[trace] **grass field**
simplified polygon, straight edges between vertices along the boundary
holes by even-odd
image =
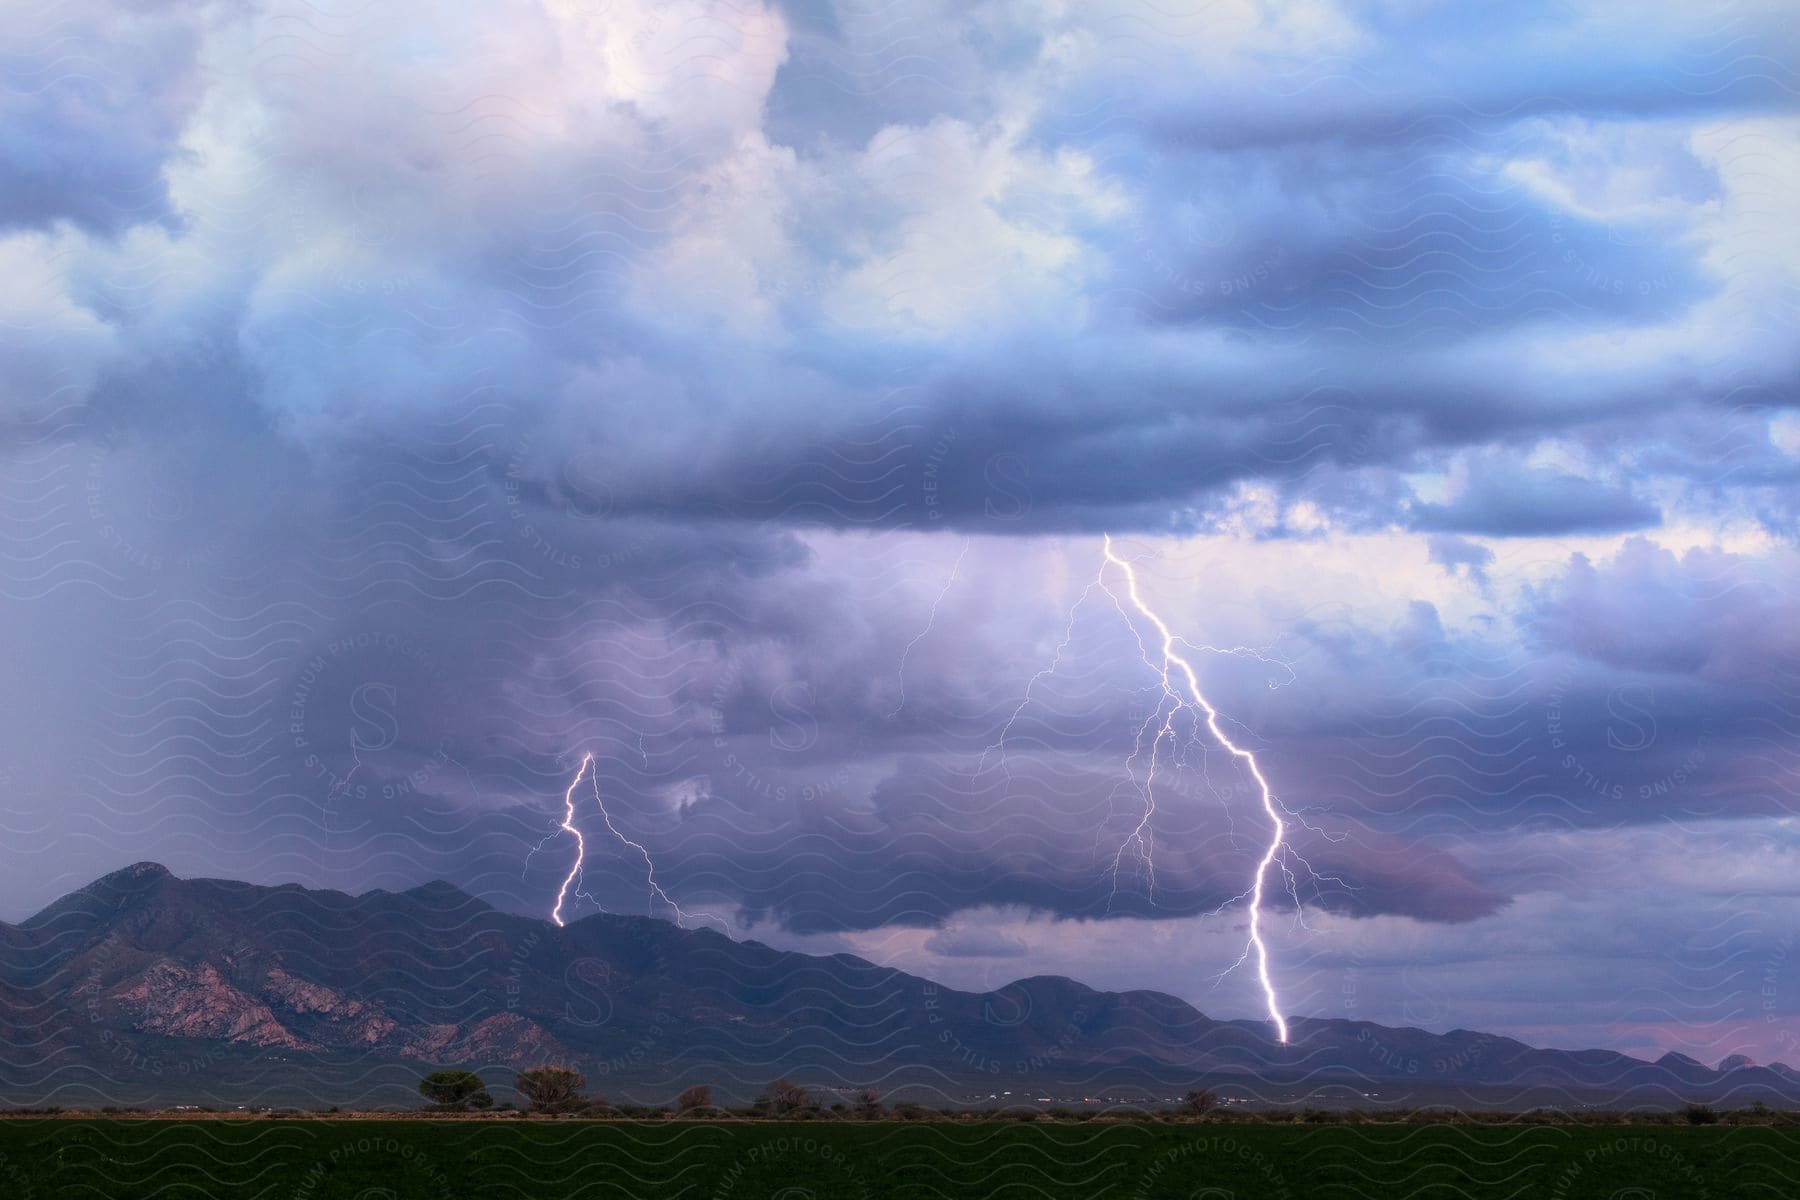
[[[419,1200],[479,1196],[548,1200],[576,1197],[808,1200],[1016,1198],[1020,1200],[1245,1200],[1334,1197],[1610,1200],[1800,1196],[1800,1132],[1767,1127],[1369,1126],[1164,1125],[1143,1123],[1047,1125],[920,1123],[636,1123],[383,1120],[265,1120],[159,1121],[58,1119],[0,1121],[0,1195],[12,1200],[44,1198],[254,1197],[269,1200]]]

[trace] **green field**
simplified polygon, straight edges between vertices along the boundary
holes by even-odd
[[[231,1197],[307,1200],[418,1200],[486,1196],[541,1200],[580,1197],[806,1200],[1017,1198],[1021,1200],[1249,1200],[1266,1197],[1499,1198],[1626,1200],[1800,1196],[1800,1132],[1768,1127],[1395,1125],[1391,1126],[1105,1123],[1080,1124],[580,1122],[270,1119],[208,1121],[24,1119],[0,1121],[0,1195],[15,1200],[55,1197],[134,1198]]]

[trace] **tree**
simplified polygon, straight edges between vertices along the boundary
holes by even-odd
[[[1188,1091],[1185,1097],[1185,1106],[1193,1116],[1204,1118],[1217,1108],[1217,1097],[1211,1090],[1197,1089]]]
[[[471,1108],[484,1109],[492,1106],[493,1100],[480,1077],[472,1072],[446,1069],[435,1072],[422,1079],[418,1085],[419,1092],[432,1102],[433,1107],[443,1111],[466,1111]]]
[[[785,1079],[776,1079],[766,1086],[763,1097],[769,1111],[776,1115],[792,1115],[811,1104],[811,1098],[806,1088]]]
[[[683,1090],[676,1099],[675,1106],[677,1112],[683,1113],[712,1108],[712,1094],[710,1086],[701,1084],[691,1086]]]
[[[586,1085],[586,1078],[573,1068],[558,1064],[545,1064],[519,1072],[515,1080],[515,1086],[530,1102],[533,1110],[550,1113],[570,1111],[585,1104],[579,1093]]]
[[[860,1120],[877,1120],[887,1114],[880,1092],[872,1087],[865,1087],[855,1094],[853,1109],[854,1115]]]

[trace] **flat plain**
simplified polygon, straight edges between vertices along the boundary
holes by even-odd
[[[0,1120],[0,1193],[14,1200],[48,1197],[165,1197],[422,1200],[455,1197],[807,1200],[1014,1198],[1018,1200],[1262,1200],[1266,1198],[1421,1200],[1431,1197],[1674,1200],[1800,1196],[1800,1130],[1767,1126],[1159,1123],[1137,1121],[1069,1123],[482,1120],[271,1118],[179,1120],[61,1118]]]

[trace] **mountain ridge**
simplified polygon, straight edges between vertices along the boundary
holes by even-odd
[[[975,1103],[1000,1094],[1154,1101],[1201,1083],[1246,1103],[1453,1103],[1491,1107],[1608,1103],[1659,1108],[1696,1099],[1792,1103],[1800,1093],[1800,1072],[1728,1059],[1717,1070],[1673,1052],[1652,1063],[1608,1050],[1556,1051],[1469,1029],[1440,1034],[1341,1018],[1292,1017],[1292,1043],[1275,1043],[1262,1021],[1213,1019],[1178,997],[1147,989],[1106,993],[1059,975],[1028,976],[986,993],[966,992],[849,954],[812,956],[645,917],[595,913],[563,925],[499,910],[444,881],[365,893],[177,877],[159,864],[141,861],[103,876],[13,925],[0,923],[0,1014],[14,1031],[0,1062],[0,1098],[12,1103],[295,1095],[324,1103],[406,1103],[419,1066],[464,1065],[504,1079],[516,1067],[551,1059],[573,1061],[614,1098],[662,1103],[688,1082],[711,1082],[726,1096],[748,1097],[777,1074],[832,1088],[875,1087],[940,1103]]]

